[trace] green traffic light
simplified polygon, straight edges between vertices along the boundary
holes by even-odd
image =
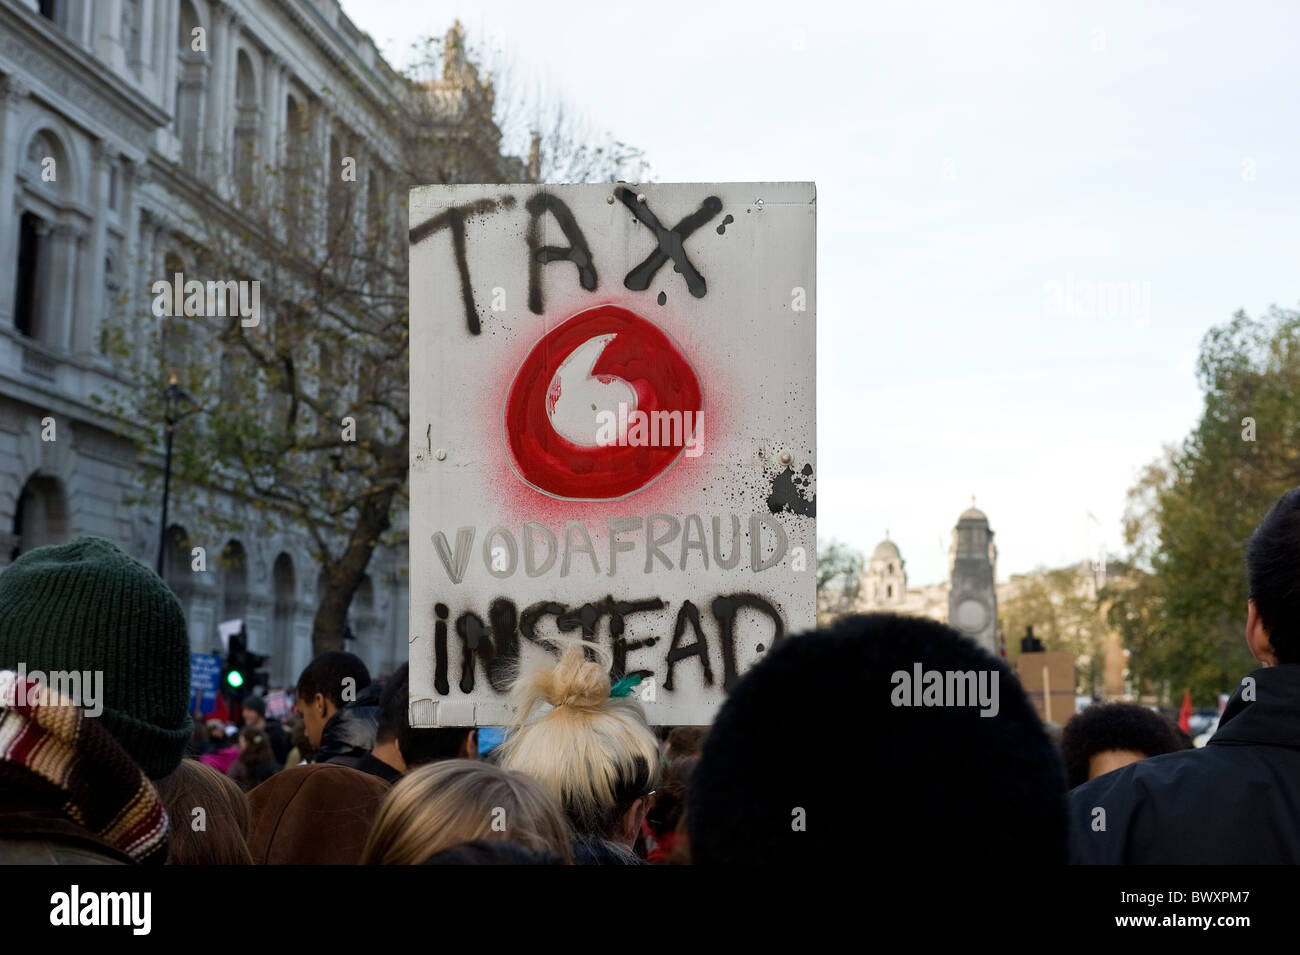
[[[230,687],[237,688],[243,685],[244,679],[241,673],[236,670],[232,670],[227,676],[226,681]]]

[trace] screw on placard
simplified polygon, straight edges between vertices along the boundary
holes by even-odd
[[[644,204],[647,200],[647,196],[643,193],[639,193],[637,196],[637,201]]]
[[[763,209],[764,200],[761,198],[757,198],[754,203],[757,209],[760,213]]]
[[[435,454],[436,459],[440,461],[445,460],[447,456],[447,452],[444,448],[439,448]]]
[[[778,462],[783,467],[790,467],[793,461],[793,454],[788,450],[782,450],[778,455]]]
[[[613,195],[609,195],[608,197],[607,195],[607,203],[612,205],[615,201],[615,197]]]

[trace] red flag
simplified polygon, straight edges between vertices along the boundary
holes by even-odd
[[[1191,735],[1190,718],[1193,713],[1190,690],[1185,690],[1185,694],[1179,716],[1178,723],[1179,728],[1185,733]]]
[[[225,700],[224,694],[219,691],[216,697],[216,704],[212,711],[207,715],[209,719],[220,719],[224,723],[230,722],[230,715]]]

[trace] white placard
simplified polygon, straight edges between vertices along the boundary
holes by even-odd
[[[632,690],[654,724],[707,724],[731,685],[779,639],[815,626],[815,187],[810,183],[419,187],[411,191],[410,693],[413,725],[501,725],[510,719],[505,694],[517,663],[555,650],[554,638],[585,636],[612,651],[614,678],[638,672],[643,681]]]

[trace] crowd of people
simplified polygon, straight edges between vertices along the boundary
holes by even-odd
[[[294,689],[293,715],[281,724],[256,694],[245,699],[238,728],[189,713],[189,639],[179,603],[158,576],[106,540],[86,538],[25,553],[0,575],[0,863],[109,864],[774,864],[831,861],[864,841],[880,859],[996,859],[1004,863],[1296,863],[1300,858],[1300,499],[1299,487],[1281,498],[1258,526],[1244,554],[1250,589],[1244,637],[1261,666],[1241,680],[1210,743],[1198,750],[1164,717],[1140,705],[1116,703],[1091,706],[1053,734],[1004,663],[937,621],[881,614],[848,617],[827,628],[780,641],[738,681],[710,727],[651,727],[634,695],[619,692],[605,649],[581,640],[561,647],[548,663],[520,673],[511,691],[514,719],[500,744],[481,754],[475,727],[417,728],[408,723],[408,667],[377,681],[353,653],[322,653],[303,670]],[[996,673],[996,708],[944,702],[899,706],[895,677],[918,666],[942,674]],[[68,694],[73,682],[32,678],[35,672],[103,673],[97,715]]]

